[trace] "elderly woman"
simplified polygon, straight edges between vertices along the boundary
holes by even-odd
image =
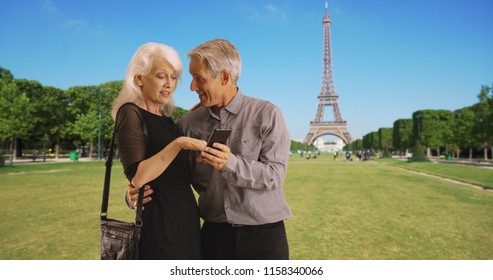
[[[191,176],[187,158],[188,150],[203,151],[207,145],[205,141],[183,136],[171,118],[173,107],[173,94],[181,77],[183,68],[178,53],[171,47],[156,43],[148,43],[141,46],[134,55],[129,64],[123,88],[113,105],[113,117],[115,121],[115,135],[118,149],[125,174],[132,185],[126,195],[127,204],[134,209],[139,188],[146,186],[145,193],[142,234],[139,245],[139,259],[201,259],[200,226],[197,204],[190,185]]]

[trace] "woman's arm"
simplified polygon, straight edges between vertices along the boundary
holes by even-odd
[[[131,181],[132,185],[138,188],[142,187],[145,184],[153,180],[163,173],[182,149],[187,150],[193,150],[202,151],[206,148],[206,143],[205,141],[183,136],[176,139],[155,155],[139,163],[136,174]]]
[[[181,137],[176,139],[151,158],[145,159],[147,136],[143,128],[143,120],[138,107],[134,104],[129,103],[122,106],[117,114],[115,124],[115,136],[119,152],[125,175],[131,183],[128,186],[125,198],[128,206],[134,209],[133,202],[135,202],[139,188],[144,184],[153,180],[166,170],[171,163],[178,154],[181,149],[186,149],[203,150],[206,145],[205,141],[195,139],[187,137]],[[148,186],[144,194],[144,203],[150,201],[153,190]]]

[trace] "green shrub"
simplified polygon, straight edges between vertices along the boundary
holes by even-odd
[[[391,154],[387,145],[386,145],[384,149],[382,154],[382,158],[392,158],[392,154]]]
[[[413,155],[410,161],[417,162],[429,161],[429,160],[426,156],[424,150],[421,145],[419,141],[420,140],[417,140],[414,147],[413,151]]]

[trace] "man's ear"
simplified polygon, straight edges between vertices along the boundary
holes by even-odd
[[[226,71],[222,71],[220,74],[221,76],[221,85],[227,85],[227,84],[230,80],[231,78],[230,73]]]
[[[134,78],[134,82],[139,86],[143,86],[144,82],[143,84],[143,79],[142,75],[135,75]]]

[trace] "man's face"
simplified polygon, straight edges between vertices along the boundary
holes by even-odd
[[[191,91],[194,91],[198,94],[200,101],[201,106],[210,107],[216,106],[221,108],[224,107],[223,100],[224,93],[223,92],[223,88],[221,85],[221,74],[216,77],[212,77],[207,68],[205,64],[195,59],[191,59],[189,66],[189,71],[192,77],[192,80],[190,86]]]

